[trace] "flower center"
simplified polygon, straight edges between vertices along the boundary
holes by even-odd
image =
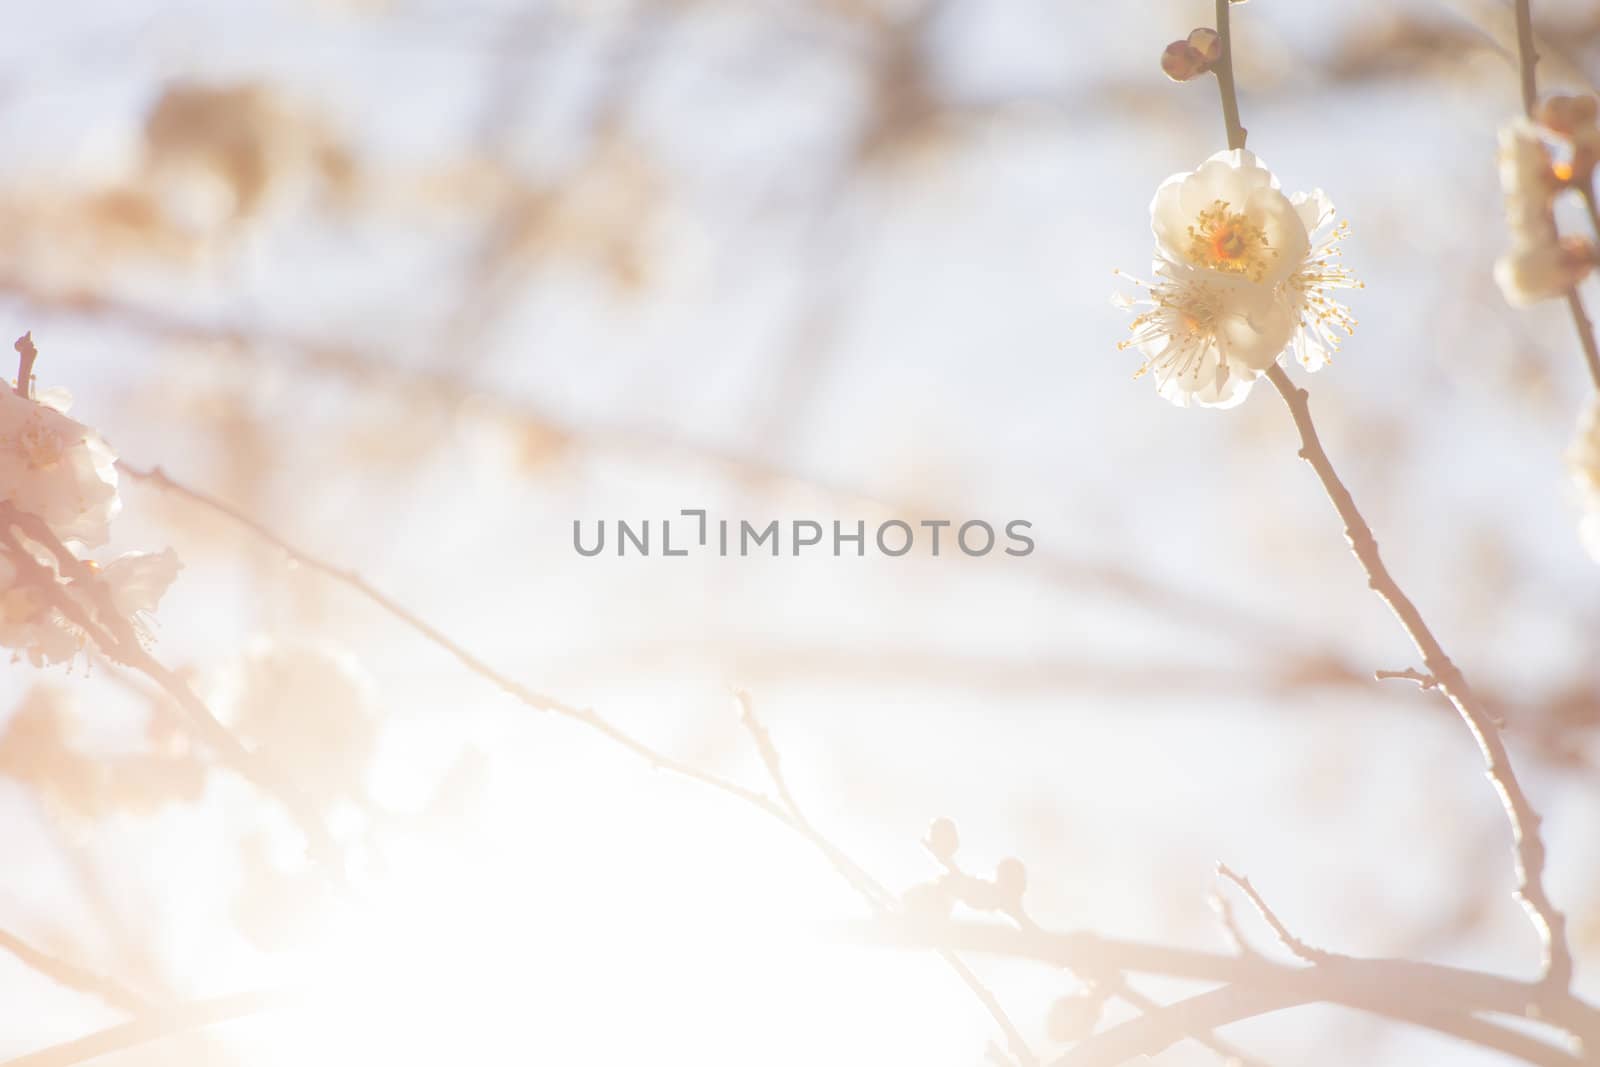
[[[63,441],[59,435],[36,421],[27,426],[20,435],[19,446],[25,461],[32,470],[49,470],[60,462],[64,452]]]
[[[1243,213],[1231,212],[1226,201],[1218,200],[1200,214],[1188,230],[1190,241],[1189,260],[1197,265],[1230,273],[1241,274],[1259,282],[1276,254],[1270,247],[1263,229],[1251,223]]]

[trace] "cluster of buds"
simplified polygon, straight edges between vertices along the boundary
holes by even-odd
[[[1495,263],[1495,278],[1509,302],[1520,307],[1567,295],[1597,263],[1596,245],[1590,238],[1560,235],[1555,214],[1556,200],[1571,190],[1593,203],[1594,168],[1600,156],[1600,129],[1597,125],[1597,99],[1591,95],[1546,98],[1535,110],[1533,119],[1519,118],[1501,127],[1499,169],[1512,248]]]
[[[1217,30],[1203,27],[1192,31],[1186,39],[1175,41],[1168,45],[1164,51],[1161,60],[1162,71],[1173,81],[1183,82],[1211,71],[1216,63],[1222,58],[1222,42]]]

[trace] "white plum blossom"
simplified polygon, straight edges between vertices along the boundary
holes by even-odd
[[[1333,206],[1321,192],[1285,196],[1276,177],[1250,151],[1232,150],[1215,154],[1194,171],[1175,175],[1160,185],[1150,207],[1157,247],[1153,281],[1129,278],[1146,291],[1140,299],[1121,298],[1121,305],[1137,312],[1122,348],[1137,347],[1146,359],[1139,373],[1153,372],[1160,395],[1180,406],[1232,407],[1242,401],[1256,378],[1290,349],[1308,370],[1325,366],[1341,332],[1351,332],[1355,322],[1348,309],[1331,297],[1331,290],[1359,286],[1347,270],[1334,262],[1348,225],[1333,223]]]
[[[1551,151],[1550,142],[1562,139],[1562,134],[1520,117],[1504,125],[1499,132],[1499,172],[1512,248],[1494,264],[1494,277],[1508,303],[1521,307],[1567,295],[1587,274],[1595,264],[1594,246],[1583,239],[1560,237],[1555,216],[1555,198],[1570,185],[1574,173],[1572,160],[1558,162]]]
[[[14,650],[13,658],[26,657],[35,667],[72,662],[88,647],[90,638],[56,606],[45,591],[19,580],[17,562],[0,554],[0,632],[0,645]],[[147,642],[151,639],[150,619],[181,567],[175,553],[170,548],[160,553],[127,553],[103,567],[89,565],[118,619],[129,623],[138,642]],[[103,626],[108,624],[101,596],[80,581],[62,582],[51,564],[49,552],[30,543],[26,544],[35,561],[55,578],[56,595],[67,598],[83,615]]]
[[[1194,171],[1174,175],[1160,185],[1151,204],[1152,228],[1161,252],[1171,259],[1202,270],[1272,286],[1281,281],[1301,263],[1309,247],[1308,234],[1289,198],[1282,193],[1277,178],[1251,153],[1242,149],[1216,153]]]
[[[1494,266],[1494,277],[1507,301],[1516,307],[1527,307],[1542,301],[1564,296],[1590,272],[1595,262],[1593,247],[1588,242],[1575,238],[1563,238],[1546,244],[1517,247],[1497,260]]]
[[[1138,311],[1131,324],[1131,336],[1118,347],[1138,346],[1146,359],[1137,376],[1152,372],[1160,395],[1179,406],[1231,407],[1243,401],[1260,369],[1270,364],[1289,341],[1295,321],[1269,288],[1240,278],[1200,270],[1168,259],[1156,262],[1154,282],[1127,277],[1146,290],[1146,297],[1122,301],[1123,306]]]
[[[62,390],[26,396],[12,384],[0,382],[0,502],[36,522],[5,525],[6,541],[0,545],[0,645],[37,666],[72,662],[87,649],[92,637],[73,619],[86,620],[118,640],[146,644],[151,638],[151,617],[180,566],[174,552],[123,554],[103,566],[81,554],[108,541],[111,521],[120,507],[115,453],[97,432],[67,416],[70,399]],[[24,369],[32,365],[31,339],[24,337],[17,347],[26,353]]]
[[[1356,321],[1348,307],[1333,297],[1333,290],[1363,287],[1346,267],[1336,261],[1342,252],[1338,246],[1349,233],[1349,222],[1335,222],[1335,210],[1331,200],[1318,188],[1309,194],[1296,193],[1291,200],[1310,238],[1310,245],[1303,261],[1280,287],[1280,294],[1296,321],[1291,349],[1297,361],[1308,371],[1316,371],[1327,365],[1341,344],[1341,335],[1353,334]]]
[[[1591,556],[1600,563],[1600,398],[1590,400],[1579,420],[1577,435],[1567,454],[1569,471],[1582,513],[1579,522],[1580,538]]]
[[[253,641],[243,656],[216,680],[215,702],[225,720],[242,740],[295,769],[298,784],[325,799],[359,796],[366,772],[376,753],[380,723],[375,686],[357,659],[343,650],[303,639],[261,638]]]
[[[65,415],[71,399],[64,391],[52,390],[29,400],[8,387],[0,387],[0,499],[44,521],[61,540],[91,548],[104,544],[109,536],[109,523],[120,508],[114,453],[97,433]]]

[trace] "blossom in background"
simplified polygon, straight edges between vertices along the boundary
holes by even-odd
[[[1138,347],[1146,359],[1138,374],[1153,373],[1160,395],[1180,406],[1230,407],[1242,401],[1256,378],[1290,349],[1308,370],[1320,369],[1337,346],[1339,332],[1352,332],[1355,319],[1330,291],[1359,286],[1348,270],[1335,262],[1349,226],[1333,222],[1333,206],[1321,192],[1285,196],[1276,177],[1251,152],[1234,150],[1216,153],[1194,171],[1175,175],[1161,184],[1151,204],[1152,230],[1157,243],[1153,282],[1127,276],[1146,292],[1140,299],[1119,298],[1120,305],[1136,312],[1129,337],[1118,348]]]
[[[97,433],[66,415],[71,398],[62,390],[51,390],[29,400],[8,386],[0,388],[0,498],[43,520],[61,540],[89,547],[103,545],[109,537],[109,523],[120,507],[114,453]]]
[[[1567,295],[1595,265],[1595,245],[1584,239],[1560,236],[1555,215],[1556,198],[1579,178],[1588,182],[1600,133],[1595,133],[1593,98],[1556,97],[1541,105],[1540,116],[1557,124],[1556,128],[1518,117],[1501,128],[1499,136],[1499,169],[1511,249],[1494,264],[1494,276],[1508,302],[1520,307]],[[1562,148],[1564,158],[1557,158],[1552,146]]]
[[[1600,398],[1592,398],[1580,418],[1575,439],[1567,454],[1570,475],[1577,494],[1582,513],[1579,523],[1580,538],[1592,557],[1600,563]]]
[[[105,628],[125,621],[141,644],[150,642],[153,613],[182,566],[171,548],[159,553],[125,553],[103,567],[92,565],[98,589],[79,581],[62,582],[49,552],[29,541],[25,545],[36,563],[56,580],[57,595],[70,601],[82,616]],[[89,647],[91,637],[70,619],[44,590],[22,581],[14,559],[0,555],[0,644],[14,650],[14,657],[25,657],[36,667],[70,662]],[[115,620],[107,618],[108,607],[116,616]]]
[[[28,398],[9,385],[0,388],[0,500],[41,521],[59,545],[42,544],[46,535],[25,536],[13,529],[19,548],[0,554],[0,645],[38,666],[73,661],[89,645],[90,637],[70,616],[89,619],[116,635],[130,633],[140,644],[150,640],[151,616],[180,568],[174,552],[124,554],[102,567],[89,560],[91,579],[66,580],[57,551],[74,554],[107,543],[111,521],[120,508],[115,454],[99,434],[66,415],[70,399],[63,391],[50,391]],[[49,584],[41,585],[39,575],[47,575]]]

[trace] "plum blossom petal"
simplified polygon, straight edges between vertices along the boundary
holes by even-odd
[[[1348,223],[1335,221],[1334,204],[1319,188],[1309,193],[1296,193],[1290,200],[1311,239],[1305,258],[1298,268],[1286,278],[1279,290],[1279,296],[1296,322],[1290,349],[1300,365],[1309,371],[1317,371],[1328,364],[1341,343],[1341,336],[1353,334],[1356,321],[1349,308],[1331,295],[1334,290],[1363,287],[1349,270],[1337,261],[1341,253],[1340,244],[1349,233]]]
[[[1146,296],[1124,302],[1136,314],[1130,325],[1130,337],[1118,347],[1137,347],[1146,358],[1139,374],[1152,373],[1160,395],[1179,406],[1231,407],[1242,401],[1258,374],[1272,364],[1288,342],[1295,322],[1284,304],[1274,298],[1272,290],[1244,279],[1168,261],[1157,262],[1154,282],[1129,278],[1146,291]]]
[[[53,393],[38,401],[20,396],[12,388],[0,388],[0,498],[44,521],[61,540],[92,548],[107,542],[110,522],[120,508],[114,452],[97,433],[66,415],[64,394]]]
[[[1174,175],[1160,185],[1151,204],[1152,228],[1162,255],[1197,269],[1240,277],[1272,287],[1281,282],[1304,260],[1310,245],[1307,230],[1276,178],[1251,152],[1240,149],[1216,153],[1194,171]]]

